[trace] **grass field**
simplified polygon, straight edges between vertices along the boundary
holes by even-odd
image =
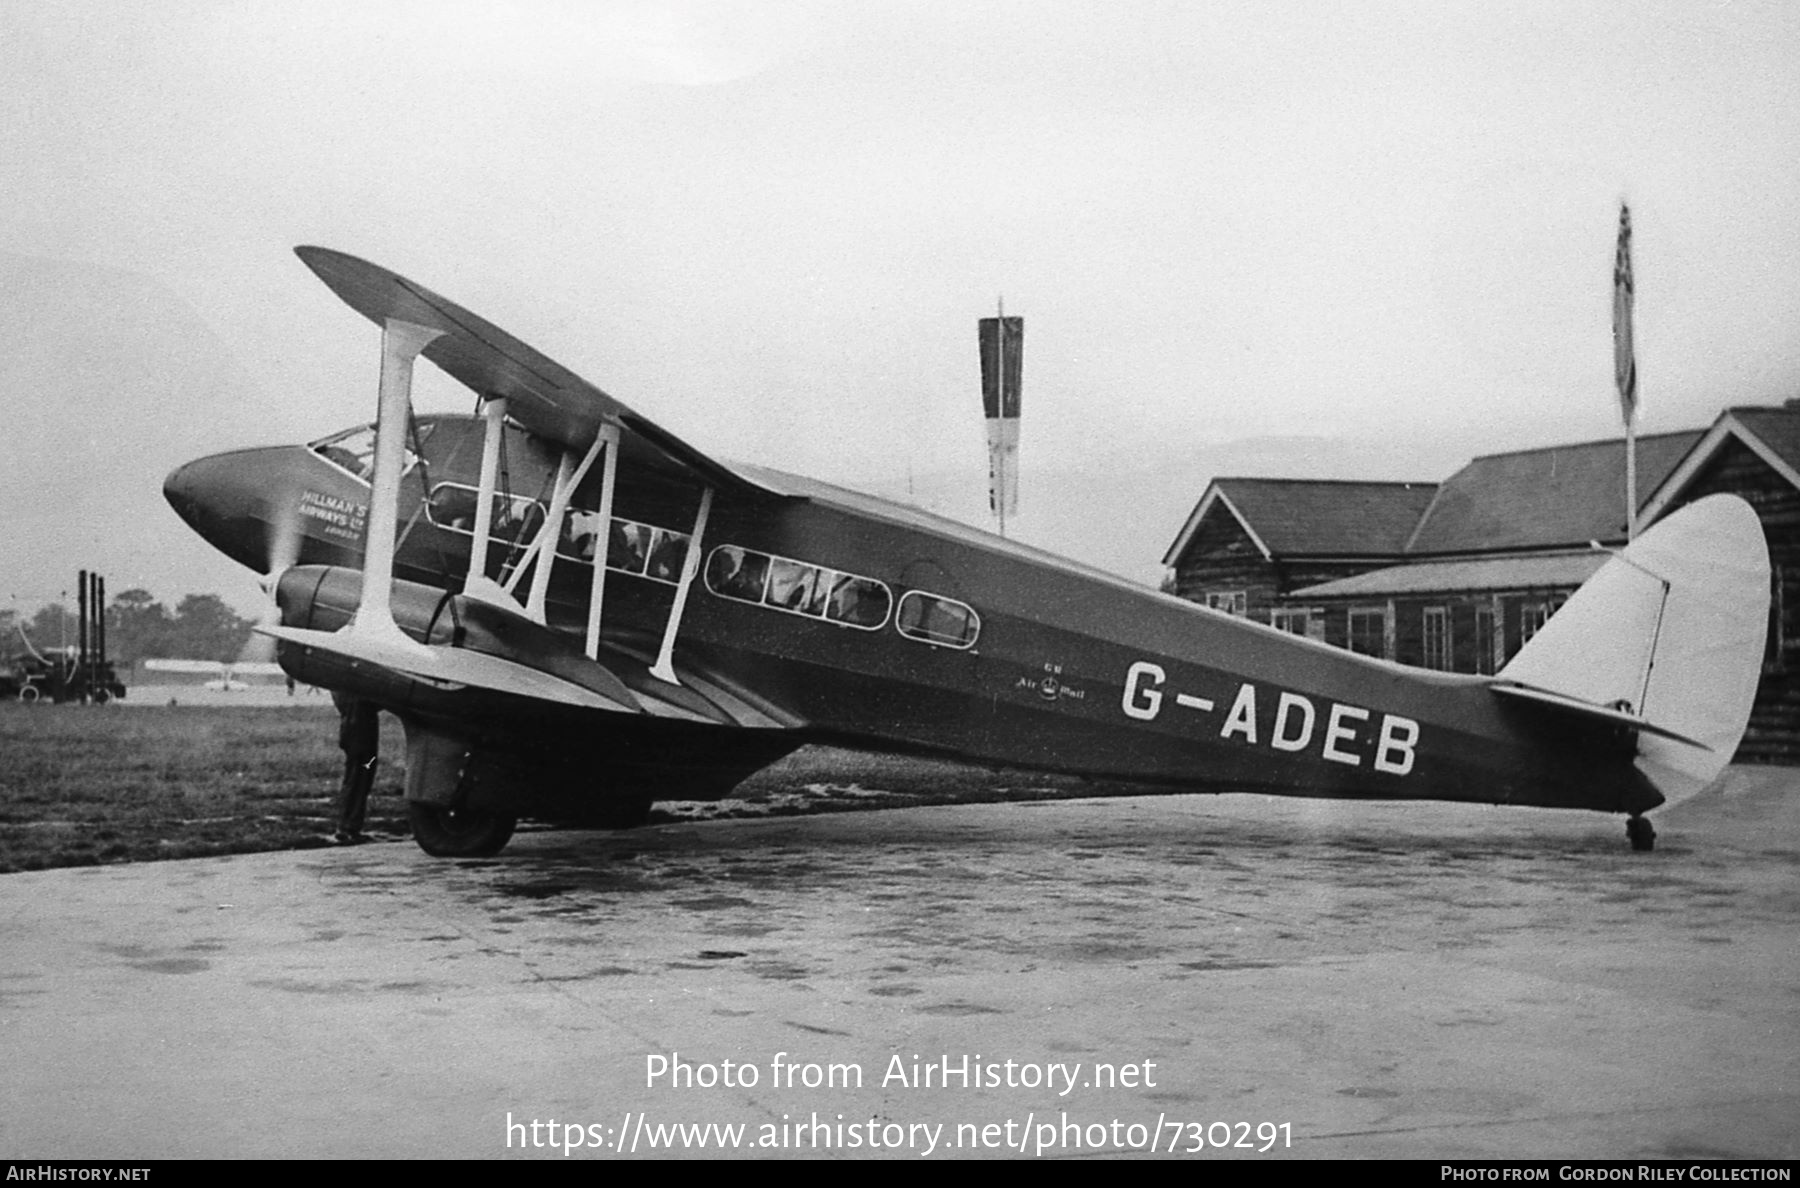
[[[119,707],[31,706],[0,702],[0,872],[328,845],[342,758],[336,744],[337,716],[330,707],[259,708],[176,706]],[[743,783],[729,801],[659,803],[652,821],[795,814],[965,802],[1059,798],[1129,793],[1131,786],[1093,783],[1073,777],[1029,775],[947,762],[866,755],[809,746]],[[383,714],[382,761],[366,827],[375,838],[404,838],[408,833],[400,787],[404,749],[401,728]]]
[[[33,706],[0,703],[0,871],[325,845],[343,756],[336,746],[337,714],[328,706],[290,710]],[[403,805],[395,796],[379,795],[370,801],[370,826],[377,831],[404,833]],[[394,724],[384,736],[384,755],[402,754],[400,729]],[[398,774],[398,768],[380,773],[377,789],[386,790]]]

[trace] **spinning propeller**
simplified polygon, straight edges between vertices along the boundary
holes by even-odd
[[[281,612],[277,599],[277,591],[282,574],[298,561],[303,534],[297,507],[290,502],[275,513],[275,521],[268,526],[266,567],[259,583],[267,598],[255,623],[257,628],[280,625]],[[238,658],[239,663],[266,663],[274,660],[276,642],[275,637],[253,630],[245,643]]]

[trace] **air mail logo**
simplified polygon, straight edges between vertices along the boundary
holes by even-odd
[[[1416,720],[1384,713],[1376,727],[1370,709],[1333,702],[1323,712],[1307,697],[1294,692],[1263,690],[1277,699],[1272,724],[1265,740],[1259,730],[1257,686],[1243,681],[1223,716],[1217,737],[1294,753],[1316,749],[1322,759],[1360,768],[1367,757],[1377,772],[1405,777],[1413,769],[1420,728]],[[1127,716],[1144,721],[1157,720],[1168,701],[1199,716],[1216,716],[1218,704],[1212,699],[1165,688],[1168,679],[1162,666],[1141,660],[1129,667],[1120,706]]]

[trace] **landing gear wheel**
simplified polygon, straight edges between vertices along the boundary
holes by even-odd
[[[436,857],[459,858],[489,857],[499,852],[511,837],[516,824],[516,818],[477,810],[445,808],[439,805],[408,801],[407,810],[415,840],[426,853]]]
[[[1626,831],[1633,851],[1644,852],[1654,851],[1655,832],[1651,822],[1640,816],[1631,816],[1626,823]]]

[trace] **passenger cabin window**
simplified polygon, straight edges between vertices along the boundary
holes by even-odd
[[[607,551],[607,569],[671,584],[678,583],[690,538],[689,534],[615,517],[610,524]],[[591,564],[597,545],[591,525],[576,543],[579,558]],[[590,525],[599,517],[587,517]]]
[[[435,485],[427,504],[427,517],[433,524],[457,532],[472,535],[479,502],[479,489],[462,484],[445,482]],[[528,539],[540,529],[546,512],[534,499],[522,496],[509,496],[496,493],[494,497],[491,532],[495,538],[515,542]]]
[[[614,517],[609,528],[607,570],[677,585],[691,535],[687,533]],[[517,544],[529,542],[540,529],[547,513],[541,503],[528,497],[495,495],[492,535],[497,539]],[[426,511],[432,524],[471,537],[479,494],[476,488],[448,482],[434,486]],[[598,513],[572,510],[565,518],[557,548],[560,557],[592,566],[597,550]]]
[[[374,464],[376,432],[373,424],[346,430],[309,444],[308,448],[316,454],[366,483],[371,480]],[[410,471],[419,460],[409,441],[404,456],[404,471]],[[432,425],[420,425],[418,434],[420,445],[429,435]]]
[[[927,643],[957,649],[966,649],[973,646],[979,634],[981,619],[972,607],[954,600],[915,590],[902,595],[896,620],[896,629],[905,637]]]
[[[721,545],[712,550],[705,571],[706,586],[715,596],[745,602],[863,630],[879,630],[886,622],[893,602],[890,590],[880,581],[730,545]]]

